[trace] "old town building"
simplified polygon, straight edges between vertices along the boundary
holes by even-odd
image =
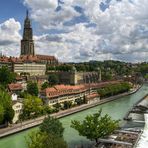
[[[73,66],[72,70],[70,71],[60,71],[48,72],[49,76],[50,74],[54,74],[57,75],[59,79],[59,83],[62,84],[78,85],[82,84],[95,83],[101,82],[101,74],[100,70],[98,70],[90,72],[77,71],[75,67]]]
[[[33,32],[31,27],[31,23],[28,15],[28,11],[27,10],[26,17],[24,23],[23,40],[22,38],[21,43],[21,55],[35,55],[34,45],[33,36]]]
[[[54,65],[58,64],[58,61],[54,56],[44,55],[35,54],[35,50],[33,36],[33,30],[31,26],[31,23],[28,12],[27,10],[26,17],[24,23],[23,39],[21,41],[21,54],[20,58],[26,59],[27,58],[29,57],[27,56],[31,56],[33,60],[46,64],[50,65]]]
[[[40,93],[40,97],[44,100],[45,104],[52,106],[57,103],[63,103],[65,101],[72,101],[70,102],[75,103],[75,100],[80,98],[83,99],[84,97],[86,98],[88,103],[93,101],[97,101],[101,98],[99,98],[99,94],[97,93],[97,89],[101,88],[109,84],[116,84],[120,82],[118,81],[112,81],[108,82],[104,82],[96,83],[76,85],[75,86],[69,85],[57,85],[53,87],[47,88],[46,89],[41,91]]]
[[[33,31],[31,25],[31,23],[28,12],[27,10],[26,17],[24,23],[23,39],[21,41],[21,48],[20,57],[12,57],[0,56],[0,67],[5,66],[6,66],[12,71],[18,74],[25,73],[29,73],[29,75],[45,75],[47,65],[56,65],[58,64],[58,60],[53,56],[47,55],[43,55],[35,54],[35,50],[33,36]]]

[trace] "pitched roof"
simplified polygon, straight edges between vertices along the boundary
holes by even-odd
[[[45,96],[46,94],[46,97],[50,98],[62,95],[73,94],[75,94],[83,92],[90,89],[91,88],[100,88],[106,86],[108,84],[115,84],[120,82],[118,81],[109,81],[107,82],[95,83],[80,85],[71,86],[73,85],[57,85],[53,87],[49,88],[47,88],[44,90],[40,92],[43,93]],[[89,96],[91,97],[95,97],[96,95],[97,94],[92,94],[95,96]]]
[[[43,55],[36,55],[37,58],[41,60],[58,60],[54,57],[56,56]]]
[[[4,56],[0,57],[0,62],[8,62],[15,63],[30,62],[41,62],[42,60],[49,61],[58,61],[54,56],[42,55],[23,55],[19,57],[10,57],[12,56],[8,57]]]
[[[10,83],[12,84],[8,84],[8,87],[10,91],[22,90],[23,88],[21,84],[19,83]]]

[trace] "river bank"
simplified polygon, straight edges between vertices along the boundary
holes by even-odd
[[[57,113],[52,114],[50,115],[57,118],[61,118],[75,113],[80,112],[84,110],[86,110],[90,108],[92,108],[101,104],[103,104],[120,98],[124,96],[127,96],[137,92],[141,87],[140,85],[139,87],[137,87],[133,90],[129,92],[124,93],[114,96],[112,96],[107,98],[101,99],[103,100],[93,102],[89,104],[86,104],[72,108],[67,110],[61,111]],[[31,120],[25,121],[21,123],[15,124],[8,127],[0,130],[0,138],[1,138],[17,133],[33,127],[40,125],[46,116],[44,116]]]
[[[99,139],[99,143],[98,148],[102,147],[107,148],[109,147],[114,148],[120,147],[121,148],[127,148],[125,147],[132,148],[147,148],[148,143],[147,139],[148,139],[148,102],[148,92],[146,95],[136,102],[133,106],[127,113],[124,118],[124,120],[133,124],[134,123],[144,123],[146,124],[142,127],[140,126],[139,128],[136,124],[136,127],[131,126],[130,129],[128,126],[128,128],[124,126],[122,128],[122,125],[120,130],[116,130],[113,134],[108,137],[103,139]],[[141,117],[142,115],[142,119]],[[144,131],[143,129],[144,127]]]
[[[111,119],[120,120],[124,125],[124,121],[122,121],[122,120],[127,112],[127,111],[131,109],[133,105],[134,104],[144,96],[147,94],[148,90],[148,85],[146,84],[144,84],[137,92],[127,96],[122,97],[119,99],[102,104],[99,105],[89,109],[81,111],[76,113],[59,119],[63,126],[65,130],[64,131],[64,138],[67,143],[69,148],[75,148],[81,145],[86,148],[90,148],[91,145],[92,147],[92,142],[84,137],[79,135],[77,131],[72,128],[71,127],[71,120],[76,120],[83,121],[86,116],[89,115],[96,113],[98,110],[102,109],[102,111],[103,115],[107,114],[113,118]],[[28,137],[28,134],[33,131],[37,131],[39,129],[38,127],[34,127],[12,135],[0,139],[0,148],[27,148],[25,137]]]

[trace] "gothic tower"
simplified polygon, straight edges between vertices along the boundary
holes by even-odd
[[[31,22],[29,18],[28,11],[27,9],[26,16],[24,23],[23,40],[22,38],[21,43],[21,55],[35,55],[34,48],[33,33],[31,26]]]

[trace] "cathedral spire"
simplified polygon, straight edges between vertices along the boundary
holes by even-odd
[[[29,13],[27,9],[26,13],[26,17],[24,23],[23,40],[22,38],[21,43],[21,55],[33,55],[35,54],[34,49],[33,33],[31,26],[31,22],[29,17]]]
[[[29,12],[27,8],[26,13],[26,18],[29,18]]]
[[[26,12],[26,16],[24,24],[25,29],[26,28],[31,28],[31,22],[29,16],[29,12],[27,8]]]

